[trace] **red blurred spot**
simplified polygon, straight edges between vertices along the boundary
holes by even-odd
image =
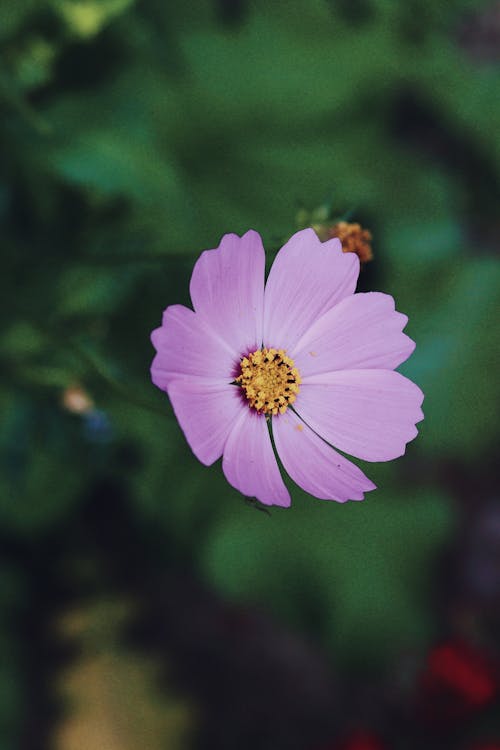
[[[339,742],[334,742],[316,749],[319,750],[387,750],[387,747],[374,735],[364,731],[358,731]]]
[[[340,750],[386,750],[386,746],[374,735],[364,732],[358,732],[350,737],[340,746]]]
[[[447,719],[470,713],[485,706],[494,698],[497,688],[493,665],[485,655],[468,644],[457,642],[452,642],[438,646],[430,652],[420,684],[419,705],[429,719]]]

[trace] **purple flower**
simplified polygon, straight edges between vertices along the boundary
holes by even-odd
[[[362,500],[365,492],[376,488],[360,469],[330,446],[368,461],[386,461],[404,454],[406,444],[418,434],[414,424],[422,419],[422,390],[394,369],[409,357],[416,345],[402,332],[408,317],[395,311],[394,298],[379,292],[354,294],[359,271],[359,258],[353,253],[343,253],[338,238],[321,243],[311,228],[296,233],[278,252],[264,287],[265,254],[260,235],[252,230],[241,236],[226,234],[217,249],[203,252],[194,267],[189,290],[195,312],[178,304],[164,311],[162,326],[151,334],[157,352],[151,368],[153,382],[168,393],[177,418],[192,449],[199,460],[208,466],[222,456],[222,467],[228,482],[245,495],[269,505],[290,506],[290,497],[279,470],[270,434],[284,469],[301,488],[318,498],[339,501]]]

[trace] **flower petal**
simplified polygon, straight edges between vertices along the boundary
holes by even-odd
[[[191,380],[174,379],[169,383],[168,394],[178,421],[193,452],[200,461],[206,465],[210,465],[222,455],[227,439],[243,410],[247,411],[247,406],[242,402],[239,390],[236,386],[201,379]]]
[[[302,337],[290,354],[299,370],[302,379],[309,375],[343,369],[394,369],[409,357],[415,347],[415,343],[402,332],[408,320],[407,316],[395,311],[394,299],[389,295],[376,292],[354,294],[344,299],[315,322]]]
[[[279,505],[285,507],[290,505],[290,496],[281,476],[271,443],[266,418],[245,407],[245,413],[241,415],[237,423],[233,428],[228,438],[224,449],[223,462],[223,470],[228,482],[246,496],[255,497],[261,502],[267,505]]]
[[[292,411],[288,410],[285,414],[280,415],[272,420],[273,435],[277,452],[287,473],[304,490],[317,498],[342,502],[349,500],[364,500],[364,492],[375,489],[375,485],[366,477],[360,469],[329,446],[308,427]]]
[[[415,424],[424,418],[420,407],[424,396],[417,386],[399,373],[393,371],[364,369],[339,371],[308,377],[307,382],[303,382],[295,406],[296,410],[307,424],[322,437],[337,448],[359,458],[371,461],[387,461],[404,454],[406,444],[418,434]]]
[[[278,253],[270,271],[265,290],[264,313],[264,346],[291,350],[316,319],[345,297],[354,293],[359,272],[359,260],[355,253],[343,253],[339,239],[334,239],[321,243],[313,229],[305,229],[293,235]]]
[[[223,340],[227,342],[239,357],[260,347],[262,342],[262,332],[265,262],[265,254],[261,239],[258,233],[252,230],[240,237],[234,234],[228,234],[223,237],[217,249],[204,251],[195,265],[190,284],[190,294],[195,311],[203,317]]]
[[[157,351],[151,367],[151,373],[154,384],[163,390],[167,390],[170,381],[177,377],[197,377],[218,379],[229,382],[233,379],[238,358],[224,342],[214,334],[203,320],[191,310],[181,305],[172,305],[165,310],[161,327],[152,332],[151,339]]]

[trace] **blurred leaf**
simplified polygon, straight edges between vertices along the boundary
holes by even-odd
[[[497,66],[486,65],[481,67],[467,59],[466,54],[450,42],[443,44],[442,38],[436,38],[431,49],[419,60],[417,73],[427,93],[439,111],[444,113],[446,118],[452,121],[454,132],[474,140],[488,158],[496,160],[497,170],[500,163],[500,146],[496,124],[500,117],[500,102],[497,93],[500,82],[500,73]],[[437,75],[440,79],[439,87],[433,85]]]
[[[301,625],[311,598],[325,619],[323,626],[326,642],[338,656],[351,662],[366,661],[374,663],[390,658],[402,649],[419,647],[431,634],[431,576],[436,554],[454,527],[447,498],[436,492],[409,487],[392,496],[380,490],[363,503],[353,503],[343,506],[303,498],[304,494],[294,490],[295,507],[289,512],[274,511],[271,518],[258,513],[242,514],[239,510],[220,524],[204,550],[203,559],[209,579],[226,595],[264,605],[276,615]]]
[[[67,513],[76,500],[85,480],[79,469],[79,452],[82,444],[62,426],[62,415],[58,417],[50,410],[36,409],[30,402],[3,392],[1,400],[3,419],[0,432],[0,459],[2,470],[0,474],[0,521],[4,529],[9,529],[11,533],[32,534],[45,529]]]
[[[116,16],[118,16],[128,9],[136,0],[50,0],[64,19],[71,31],[79,36],[85,38],[94,36]]]
[[[6,643],[0,637],[0,648],[2,652],[2,661],[0,667],[0,750],[14,750],[17,746],[17,740],[19,721],[22,721],[22,687],[19,677],[19,666],[8,653],[12,646],[12,640]]]
[[[280,128],[284,135],[317,118],[329,114],[333,116],[352,99],[354,91],[359,97],[361,87],[369,87],[371,80],[389,79],[399,73],[404,62],[386,52],[391,49],[391,30],[382,22],[359,27],[355,35],[343,34],[334,16],[325,3],[315,3],[314,13],[303,3],[297,3],[285,17],[270,4],[263,4],[259,13],[252,14],[238,35],[232,36],[212,28],[201,32],[197,28],[182,38],[182,47],[189,65],[191,93],[204,115],[204,129],[209,132],[216,126],[231,130],[238,124],[245,138],[272,123]]]
[[[498,343],[495,339],[491,324],[500,303],[500,266],[492,259],[485,258],[464,264],[447,264],[441,268],[433,299],[428,298],[428,306],[413,319],[412,327],[419,345],[416,354],[404,365],[404,372],[420,384],[426,395],[423,409],[426,417],[421,427],[420,448],[430,454],[445,456],[457,456],[470,462],[493,444],[497,430],[497,416],[493,405],[498,403],[500,395],[497,361]]]
[[[39,7],[45,5],[45,0],[4,0],[0,5],[0,41],[14,34],[29,16],[30,13]]]
[[[123,617],[116,609],[116,603],[109,602],[66,613],[61,627],[65,635],[76,636],[82,654],[65,672],[60,682],[60,694],[67,704],[67,713],[55,731],[55,750],[81,750],[85,748],[105,748],[109,750],[136,750],[140,747],[156,750],[167,747],[173,750],[190,747],[188,740],[191,730],[193,713],[190,707],[170,690],[160,689],[160,672],[158,664],[131,652],[120,642],[118,627]]]
[[[60,296],[58,308],[65,315],[98,315],[109,314],[119,306],[130,290],[136,278],[133,269],[127,268],[91,268],[75,264],[61,275],[59,290]]]
[[[60,174],[67,180],[101,192],[105,194],[121,194],[145,201],[156,199],[166,203],[171,193],[177,191],[177,179],[173,165],[159,158],[149,144],[111,131],[88,132],[69,145],[61,148],[54,154],[53,161]]]
[[[392,255],[391,261],[398,267],[404,268],[408,273],[413,270],[417,273],[424,268],[430,268],[443,261],[447,261],[452,264],[460,261],[464,254],[464,239],[457,220],[446,216],[441,219],[430,216],[428,219],[423,218],[421,222],[410,226],[406,222],[392,223],[384,246]]]
[[[53,65],[56,55],[56,48],[40,35],[35,35],[26,38],[21,46],[13,48],[10,53],[10,65],[13,70],[17,84],[24,90],[30,90],[49,83],[53,72]]]
[[[14,322],[0,337],[0,352],[9,356],[16,357],[21,357],[36,354],[43,352],[47,345],[46,337],[34,326],[30,322],[20,320]]]

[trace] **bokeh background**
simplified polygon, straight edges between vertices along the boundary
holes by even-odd
[[[0,750],[188,750],[196,748],[298,750],[494,750],[499,748],[500,511],[497,481],[500,151],[500,4],[470,0],[300,0],[195,0],[187,3],[139,0],[0,0],[0,187],[2,324],[0,334]],[[380,488],[361,503],[336,504],[315,500],[292,487],[293,508],[262,513],[224,482],[220,466],[205,468],[191,455],[165,396],[150,385],[151,333],[168,303],[188,303],[189,274],[200,250],[216,246],[223,233],[259,230],[271,258],[282,242],[299,227],[349,216],[373,232],[374,259],[361,273],[360,289],[390,292],[410,320],[406,331],[418,342],[415,354],[401,369],[425,390],[425,416],[419,437],[396,463],[362,466]]]

